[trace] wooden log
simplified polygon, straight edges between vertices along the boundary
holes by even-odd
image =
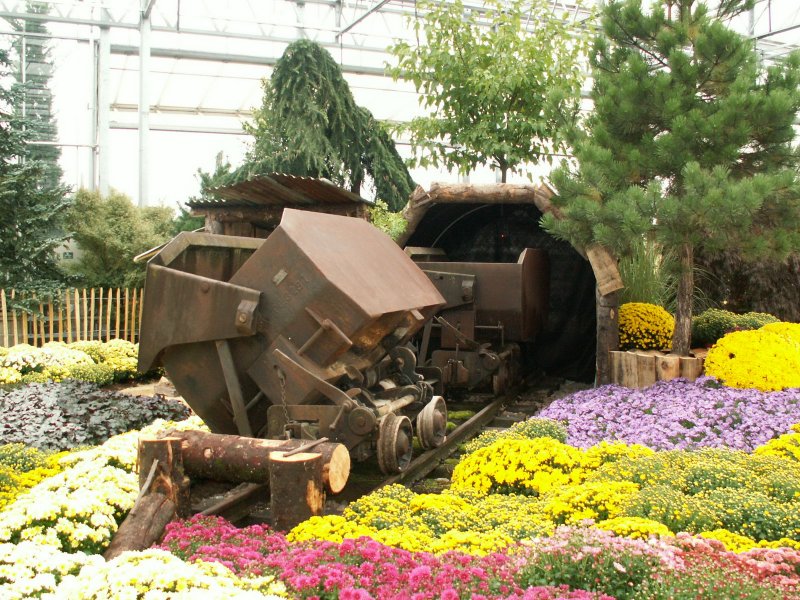
[[[176,508],[174,504],[166,495],[159,493],[149,493],[139,499],[134,507],[123,522],[103,555],[106,560],[110,560],[127,551],[143,551],[161,539],[166,525],[176,517]]]
[[[31,342],[28,338],[28,314],[26,310],[22,310],[21,315],[21,326],[22,334],[21,342],[25,344],[29,344]],[[27,297],[23,294],[21,294],[21,299],[24,301]]]
[[[414,191],[402,213],[409,225],[397,241],[402,248],[413,233],[430,206],[436,203],[506,204],[533,204],[543,213],[553,212],[557,219],[562,217],[561,212],[549,202],[554,193],[547,185],[504,183],[479,185],[458,183],[438,183],[434,182],[427,191],[418,186]]]
[[[131,323],[129,340],[134,344],[137,340],[137,307],[138,289],[134,288],[132,295]]]
[[[144,300],[144,288],[140,289],[139,302],[138,313],[138,317],[139,329],[141,326],[143,312]],[[137,337],[138,335],[138,329],[137,331]]]
[[[272,526],[278,531],[287,531],[308,518],[322,514],[324,505],[323,476],[323,458],[321,454],[303,452],[288,456],[284,453],[275,451],[270,454],[270,511]]]
[[[19,344],[18,330],[17,315],[16,311],[13,307],[11,311],[11,315],[13,330],[13,345]],[[10,297],[12,305],[16,294],[15,290],[11,290]]]
[[[308,444],[309,440],[270,440],[222,434],[215,434],[198,431],[173,431],[166,433],[170,437],[181,439],[181,446],[184,467],[188,476],[218,481],[262,483],[270,481],[269,454],[274,451],[290,452]],[[323,482],[332,495],[343,491],[349,477],[350,469],[350,454],[343,444],[326,442],[314,446],[313,451],[323,456]]]
[[[116,308],[115,331],[115,339],[120,339],[121,310],[121,289],[116,287]]]
[[[622,354],[622,377],[620,383],[620,385],[631,388],[635,388],[639,387],[638,378],[638,368],[637,357],[635,353],[629,351]]]
[[[188,517],[190,513],[189,487],[190,482],[185,473],[182,454],[182,439],[173,437],[162,438],[140,438],[138,449],[139,481],[140,494],[149,493],[161,493],[171,500],[175,507],[176,514],[180,517]]]
[[[82,339],[87,341],[90,339],[89,334],[89,312],[88,308],[87,291],[85,287],[81,294],[83,310],[82,309],[83,329],[83,335]]]
[[[76,287],[74,290],[74,305],[75,327],[75,341],[81,340],[82,326],[82,320],[80,304],[80,298],[79,291]]]
[[[680,357],[675,354],[669,354],[656,358],[656,372],[657,380],[662,381],[668,381],[680,377]]]
[[[90,292],[89,303],[89,326],[87,340],[88,341],[94,340],[95,308],[95,288],[91,288]]]
[[[45,318],[44,303],[39,301],[39,308],[40,320],[39,318],[40,328],[39,335],[41,342],[42,347],[47,341],[46,338],[46,327]]]
[[[32,339],[31,345],[35,346],[39,346],[44,344],[39,344],[38,336],[39,328],[39,321],[38,316],[35,310],[31,312]]]
[[[641,388],[645,388],[653,385],[656,381],[656,357],[652,354],[637,351],[635,355],[636,356],[637,372],[637,386]]]
[[[72,321],[71,298],[70,292],[67,288],[65,291],[65,310],[66,332],[66,342],[71,343],[74,341],[72,337]]]
[[[58,295],[57,303],[58,309],[58,341],[64,341],[64,336],[63,313],[63,305],[61,293],[59,290]]]
[[[130,301],[129,288],[125,288],[124,295],[123,324],[124,323],[122,331],[122,338],[128,340],[130,331],[129,327]]]
[[[622,356],[627,353],[623,351],[615,350],[611,350],[609,353],[610,375],[610,383],[622,385],[623,377],[623,367],[622,369],[623,360]]]
[[[585,252],[594,272],[598,290],[601,295],[607,295],[620,290],[625,287],[618,269],[616,257],[605,247],[598,244],[592,244],[586,248]]]
[[[108,288],[107,296],[106,317],[106,333],[105,340],[106,342],[110,341],[111,337],[111,317],[113,302],[113,288]]]
[[[605,385],[613,380],[610,352],[619,349],[619,334],[618,319],[619,297],[616,291],[603,295],[598,284],[596,291],[596,385]]]
[[[690,381],[694,381],[702,374],[703,366],[703,361],[695,357],[680,356],[680,376]]]
[[[52,296],[48,301],[48,323],[49,341],[52,342],[54,341],[54,309],[52,300]]]
[[[7,306],[6,299],[5,291],[3,288],[0,292],[0,315],[2,319],[3,333],[3,347],[9,347],[8,322]]]

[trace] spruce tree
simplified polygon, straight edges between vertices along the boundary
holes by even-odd
[[[565,164],[551,176],[559,195],[553,201],[563,212],[564,220],[546,217],[542,224],[557,236],[584,246],[597,241],[623,254],[639,236],[647,235],[680,258],[680,266],[673,351],[686,355],[689,351],[695,254],[699,251],[713,255],[733,248],[747,258],[783,257],[800,246],[800,187],[798,183],[798,154],[792,149],[793,125],[800,109],[800,55],[793,54],[771,67],[760,66],[753,42],[728,28],[726,21],[752,7],[752,0],[726,0],[714,11],[697,0],[674,0],[654,3],[648,11],[642,8],[641,0],[611,0],[602,14],[603,35],[597,38],[591,57],[594,111],[588,119],[585,135],[574,135],[574,153],[580,166],[574,170]]]
[[[394,210],[399,210],[406,203],[414,184],[390,137],[367,109],[358,106],[340,68],[327,50],[309,40],[300,40],[289,45],[276,64],[270,79],[264,81],[263,105],[254,112],[254,124],[244,127],[255,139],[245,164],[237,170],[234,180],[274,172],[326,178],[359,194],[367,176],[372,177],[378,198],[383,200]]]
[[[29,130],[17,109],[20,101],[17,90],[0,87],[0,287],[44,293],[50,292],[62,285],[63,275],[57,265],[56,248],[66,240],[61,226],[65,208],[69,206],[65,187],[48,185],[41,162],[31,159],[26,141]],[[0,52],[0,81],[10,75],[10,64],[7,54]]]
[[[13,45],[17,55],[18,63],[14,73],[19,89],[20,100],[16,106],[19,117],[23,119],[28,143],[28,159],[41,162],[45,187],[56,188],[60,183],[63,173],[59,165],[61,150],[55,143],[57,139],[57,127],[53,113],[53,97],[50,85],[53,69],[48,46],[48,32],[45,22],[34,19],[21,19],[11,21],[12,26],[24,36],[17,37]],[[33,14],[47,14],[49,7],[44,2],[28,2],[27,11]]]

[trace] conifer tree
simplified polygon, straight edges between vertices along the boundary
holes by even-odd
[[[67,239],[61,228],[64,211],[69,204],[64,187],[47,185],[41,163],[30,158],[26,137],[29,130],[16,109],[20,101],[17,90],[0,87],[0,287],[25,291],[50,292],[62,285],[63,275],[57,266],[55,249]],[[10,64],[7,54],[0,52],[0,80],[9,76]]]
[[[309,40],[300,40],[289,45],[276,64],[270,79],[264,81],[263,105],[254,112],[254,124],[244,127],[255,139],[245,164],[236,172],[234,180],[258,174],[277,172],[325,178],[356,193],[360,192],[367,176],[372,177],[378,198],[384,200],[395,211],[404,206],[413,188],[413,182],[391,139],[369,111],[357,105],[340,69],[327,50]]]
[[[29,145],[28,150],[29,160],[40,161],[45,185],[50,188],[58,187],[63,173],[59,165],[61,150],[55,143],[57,139],[57,127],[53,113],[53,96],[50,85],[53,67],[49,54],[48,41],[48,32],[45,22],[37,19],[20,19],[11,21],[13,28],[24,35],[16,38],[14,46],[18,59],[18,65],[14,72],[19,89],[20,101],[16,104],[16,109],[23,120]],[[28,2],[27,11],[33,14],[47,14],[49,7],[43,2]]]
[[[576,135],[573,143],[578,169],[564,165],[551,176],[559,194],[554,200],[565,216],[561,222],[547,216],[542,224],[557,236],[581,245],[598,242],[623,253],[638,236],[647,235],[680,258],[680,266],[673,352],[688,354],[690,340],[695,252],[719,253],[732,248],[747,257],[783,257],[800,246],[800,187],[798,183],[798,154],[792,149],[793,125],[800,109],[800,55],[792,54],[782,62],[766,68],[760,65],[752,42],[727,27],[727,20],[752,7],[752,0],[726,0],[714,11],[698,0],[668,0],[643,10],[641,0],[610,0],[602,14],[603,35],[596,39],[592,60],[594,110],[587,122],[586,135]]]

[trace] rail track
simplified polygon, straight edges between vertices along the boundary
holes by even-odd
[[[426,477],[458,449],[460,445],[479,434],[494,421],[496,426],[507,427],[516,420],[507,418],[496,423],[503,408],[514,404],[517,395],[509,394],[494,398],[475,414],[449,433],[442,446],[422,452],[414,458],[405,470],[398,474],[388,477],[376,474],[376,470],[357,466],[354,470],[352,479],[341,493],[331,498],[335,506],[341,506],[384,486],[398,483],[408,485]],[[193,502],[193,512],[205,515],[218,515],[233,523],[249,524],[270,522],[267,506],[268,484],[239,484],[228,491],[211,490],[211,495],[203,497],[208,491],[198,490],[199,498]]]

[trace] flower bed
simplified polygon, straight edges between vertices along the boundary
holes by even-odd
[[[11,490],[5,508],[0,508],[0,597],[101,598],[124,597],[338,598],[577,598],[787,598],[800,596],[800,416],[795,393],[729,389],[707,380],[663,382],[645,391],[610,387],[576,393],[553,404],[545,415],[567,418],[566,426],[543,417],[522,423],[502,434],[488,433],[471,444],[454,472],[452,488],[441,494],[417,494],[402,486],[387,486],[350,504],[341,516],[313,517],[284,536],[260,525],[240,530],[215,517],[172,523],[161,546],[144,552],[127,553],[108,563],[99,557],[137,495],[136,440],[166,427],[162,422],[110,438],[101,446],[57,456],[16,447],[0,447],[0,467],[20,481],[30,473],[32,480]],[[200,422],[193,418],[179,426],[197,428]]]
[[[218,561],[243,578],[272,574],[285,583],[291,598],[378,598],[383,599],[488,598],[664,598],[733,597],[784,598],[796,592],[800,573],[800,552],[793,550],[754,550],[737,554],[728,551],[717,541],[682,535],[666,539],[637,540],[586,527],[558,527],[551,536],[533,539],[500,552],[478,557],[453,551],[439,555],[393,548],[366,537],[335,542],[295,543],[261,525],[238,530],[219,518],[196,518],[190,521],[171,524],[162,546],[186,561]]]
[[[566,423],[569,445],[586,448],[605,440],[617,440],[632,444],[641,444],[657,450],[690,449],[705,447],[722,447],[750,451],[788,430],[792,424],[800,422],[800,390],[766,393],[752,389],[741,390],[722,386],[711,378],[701,378],[694,382],[679,380],[660,382],[642,391],[611,385],[578,392],[555,401],[541,412],[541,416]]]
[[[97,341],[80,341],[69,344],[61,342],[50,342],[39,348],[26,344],[19,344],[3,350],[0,354],[0,384],[36,383],[57,382],[68,379],[91,382],[100,385],[106,385],[115,381],[125,381],[138,378],[137,367],[138,345],[125,340],[115,339],[105,343]]]

